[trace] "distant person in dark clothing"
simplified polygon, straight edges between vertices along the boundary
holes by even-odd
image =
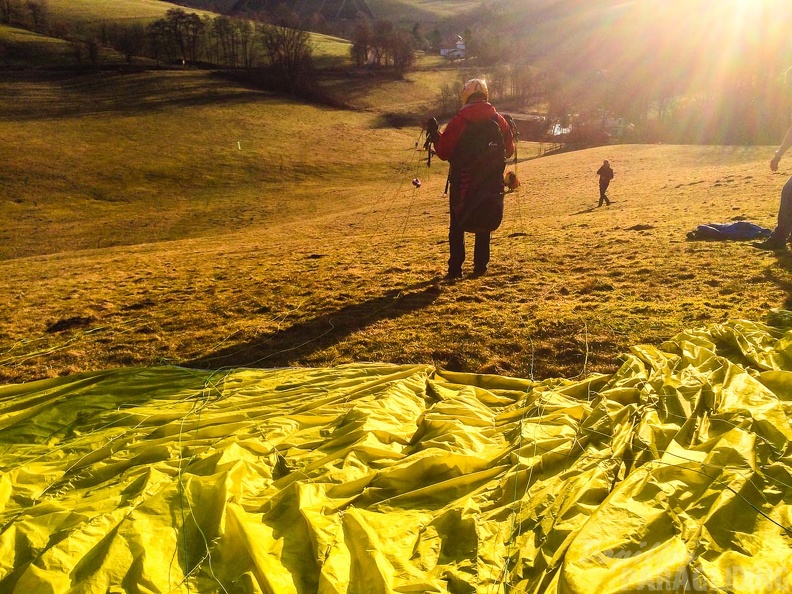
[[[599,177],[599,183],[600,195],[598,207],[602,206],[604,201],[609,207],[610,201],[606,194],[609,185],[614,176],[614,172],[610,166],[609,161],[605,160],[602,166],[598,169],[597,174]]]
[[[792,177],[790,177],[782,188],[781,197],[778,215],[777,225],[768,239],[763,242],[752,244],[759,249],[774,250],[785,250],[787,242],[792,232]],[[792,146],[792,126],[790,126],[785,135],[779,148],[775,153],[770,162],[770,167],[771,171],[776,172],[780,161],[785,152]]]
[[[464,139],[470,137],[464,134],[468,129],[472,135],[491,119],[493,128],[500,130],[503,155],[498,155],[500,171],[497,175],[501,193],[500,212],[502,217],[503,173],[506,159],[514,153],[514,135],[508,122],[488,101],[488,87],[483,79],[472,79],[465,83],[461,95],[463,106],[449,122],[441,134],[438,129],[436,120],[427,121],[427,134],[434,145],[437,157],[450,162],[450,211],[449,244],[450,254],[446,279],[450,281],[461,278],[465,252],[464,238],[466,230],[475,234],[474,261],[474,277],[486,274],[490,257],[490,243],[491,231],[484,229],[472,229],[476,223],[470,219],[471,194],[475,194],[473,187],[483,165],[478,164],[470,165],[467,159],[471,155],[462,156]],[[488,157],[483,159],[489,169],[491,165]]]

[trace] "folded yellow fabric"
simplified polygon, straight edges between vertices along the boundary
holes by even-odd
[[[649,591],[792,592],[792,467],[790,461],[792,386],[792,331],[756,323],[736,321],[681,333],[660,347],[634,346],[617,373],[574,381],[560,379],[544,381],[443,372],[428,366],[364,364],[325,369],[240,370],[209,372],[174,367],[111,370],[0,388],[0,593],[212,592],[365,594],[444,592],[616,593]]]

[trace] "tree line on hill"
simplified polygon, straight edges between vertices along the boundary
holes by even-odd
[[[692,12],[681,22],[678,14],[663,15],[645,5],[622,5],[619,26],[598,27],[590,21],[566,22],[568,36],[536,34],[537,23],[519,20],[517,13],[498,11],[493,3],[482,7],[462,33],[466,46],[466,57],[451,66],[459,72],[458,80],[439,88],[435,105],[441,114],[452,114],[458,107],[459,90],[466,76],[484,76],[488,80],[492,99],[507,109],[537,111],[582,142],[605,140],[609,121],[629,122],[634,141],[728,144],[775,143],[790,114],[790,91],[782,83],[784,71],[792,65],[792,51],[784,35],[789,27],[777,26],[777,11],[755,10],[741,37],[722,24],[732,18],[727,13],[711,13],[720,5],[709,0],[690,0],[710,4],[711,11]],[[320,12],[301,17],[285,3],[275,4],[271,11],[248,12],[245,17],[201,16],[176,7],[152,23],[102,24],[81,28],[52,20],[45,0],[0,0],[0,21],[69,40],[76,62],[99,66],[107,47],[116,50],[129,62],[142,55],[160,64],[202,65],[252,72],[262,83],[295,95],[314,96],[316,68],[309,31],[334,32],[351,41],[350,55],[353,65],[404,76],[415,64],[416,50],[436,49],[441,35],[436,29],[426,36],[417,22],[410,30],[365,15],[329,23]],[[750,35],[749,25],[765,37]]]
[[[366,0],[177,0],[172,3],[194,9],[206,10],[216,13],[230,16],[245,17],[255,14],[264,13],[271,13],[283,7],[303,17],[313,18],[318,17],[323,20],[334,21],[356,19],[359,15],[374,19],[374,15]]]
[[[281,5],[272,13],[254,13],[244,18],[202,15],[179,8],[168,9],[165,16],[152,22],[102,23],[88,27],[78,27],[52,19],[45,0],[0,0],[0,18],[2,22],[67,40],[72,46],[74,59],[78,65],[100,66],[106,49],[116,50],[130,65],[135,58],[148,58],[158,64],[213,67],[254,71],[262,82],[292,94],[311,95],[314,86],[315,70],[311,38],[300,18],[285,5]],[[389,21],[370,21],[364,17],[355,24],[356,35],[349,56],[356,64],[383,70],[400,78],[415,62],[414,48],[409,33],[397,28]]]
[[[0,0],[0,22],[7,25],[18,25],[35,30],[50,26],[50,20],[48,6],[45,0]]]

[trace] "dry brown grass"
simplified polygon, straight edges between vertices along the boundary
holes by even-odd
[[[687,242],[684,235],[698,224],[745,219],[772,227],[784,176],[769,173],[770,148],[667,146],[611,146],[519,163],[522,189],[508,197],[505,223],[495,235],[490,275],[449,285],[440,283],[447,257],[447,205],[442,195],[446,167],[436,160],[428,170],[413,147],[419,131],[377,128],[377,113],[333,111],[292,103],[189,73],[179,80],[94,81],[88,90],[103,98],[98,111],[70,96],[76,81],[27,83],[30,94],[48,100],[14,108],[4,101],[0,215],[0,291],[0,380],[14,382],[116,366],[170,363],[214,368],[222,366],[332,365],[352,361],[425,362],[444,368],[545,378],[614,371],[620,354],[636,343],[658,343],[680,330],[732,318],[763,319],[770,307],[786,306],[792,284],[792,257],[764,253],[738,242]],[[616,171],[610,208],[597,208],[596,168],[607,157]],[[114,102],[109,91],[121,83],[147,90]],[[5,96],[20,88],[10,83],[0,86]],[[169,102],[176,84],[189,88]],[[409,183],[417,174],[424,183],[418,190]]]

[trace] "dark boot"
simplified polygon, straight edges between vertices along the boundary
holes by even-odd
[[[760,242],[756,242],[751,244],[755,248],[764,250],[773,251],[782,251],[786,250],[786,242],[783,240],[777,237],[770,236],[769,238],[764,241]]]

